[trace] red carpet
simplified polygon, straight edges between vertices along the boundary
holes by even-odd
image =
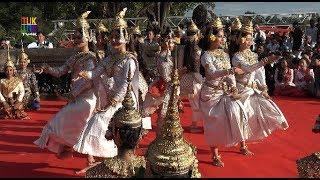
[[[202,177],[297,177],[297,173],[295,161],[316,151],[320,151],[320,135],[313,134],[311,130],[314,124],[316,116],[320,113],[320,101],[316,99],[280,97],[274,99],[285,115],[290,126],[287,131],[276,131],[262,142],[249,144],[250,150],[254,152],[255,156],[244,156],[238,153],[239,147],[227,148],[221,149],[222,158],[225,164],[224,168],[215,167],[211,165],[211,157],[209,148],[205,143],[203,133],[191,134],[187,128],[190,123],[191,111],[187,103],[185,110],[181,117],[183,126],[185,130],[185,137],[193,143],[197,147],[198,153],[199,166]],[[46,123],[65,103],[60,101],[42,101],[42,109],[38,112],[31,112],[29,113],[32,120],[0,120],[0,177],[80,177],[75,175],[73,171],[85,167],[86,163],[84,156],[78,154],[73,158],[62,160],[57,159],[55,155],[46,150],[39,149],[32,142],[37,139],[43,127]],[[145,152],[147,145],[153,140],[155,133],[152,131],[145,137],[141,143],[138,151],[140,154]]]

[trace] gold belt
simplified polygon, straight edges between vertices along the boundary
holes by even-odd
[[[255,89],[259,88],[258,87],[256,82],[247,83],[237,82],[246,87],[247,87]]]
[[[219,90],[223,90],[221,91],[228,92],[229,90],[229,86],[226,84],[221,84],[221,83],[217,85],[213,85],[209,83],[208,83],[206,80],[205,85],[211,88],[216,91]]]

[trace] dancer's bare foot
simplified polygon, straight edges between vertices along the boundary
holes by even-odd
[[[85,168],[78,171],[75,171],[75,174],[78,175],[86,173],[86,171],[90,169],[90,168],[95,166],[101,163],[102,162],[95,162],[90,165],[86,167]]]
[[[87,162],[88,166],[91,166],[96,162],[93,156],[89,155],[87,157]]]
[[[220,155],[216,156],[213,156],[212,158],[214,167],[215,166],[220,167],[224,167],[224,163],[222,162],[221,157]]]
[[[284,130],[288,129],[289,126],[287,122],[282,122],[281,125]]]
[[[243,146],[245,147],[240,147],[240,153],[244,155],[254,155],[254,153],[250,151],[249,150],[247,146]]]

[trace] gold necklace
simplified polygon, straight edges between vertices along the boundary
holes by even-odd
[[[243,51],[239,51],[238,54],[243,57],[245,62],[246,62],[250,65],[256,64],[257,62],[257,58],[258,58],[256,53],[253,52],[249,49],[247,49]]]
[[[230,68],[230,60],[228,54],[226,53],[221,49],[215,49],[217,50],[209,51],[210,54],[216,58],[216,62],[215,63],[218,67],[220,69],[226,69]]]

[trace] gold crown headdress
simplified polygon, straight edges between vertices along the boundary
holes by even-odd
[[[212,27],[219,29],[223,28],[223,25],[221,19],[218,17],[214,18],[214,19],[212,23]]]
[[[125,13],[126,15],[127,8],[124,8],[123,10],[118,13],[117,14],[115,20],[113,24],[113,29],[126,29],[127,27],[127,23],[124,19]]]
[[[187,32],[194,33],[200,32],[199,31],[199,30],[197,26],[194,22],[195,21],[191,20],[189,26],[187,28]]]
[[[13,61],[11,60],[10,53],[10,48],[8,44],[7,49],[7,61],[5,65],[5,69],[6,67],[10,67],[15,68]]]
[[[183,134],[183,130],[180,123],[179,113],[178,106],[178,90],[179,86],[178,71],[177,68],[172,74],[173,90],[172,90],[167,112],[163,125],[160,128],[160,132],[154,141],[150,143],[146,153],[147,159],[150,164],[151,171],[155,173],[155,175],[173,176],[176,175],[185,175],[191,171],[191,177],[200,178],[201,176],[198,170],[198,161],[195,155],[196,151],[194,147],[184,139]]]
[[[142,118],[138,110],[134,108],[134,100],[133,100],[131,92],[132,92],[132,83],[131,85],[132,78],[130,77],[131,75],[131,70],[129,67],[128,78],[127,77],[128,84],[127,91],[123,101],[122,102],[123,107],[120,108],[114,115],[112,119],[113,122],[115,127],[121,127],[125,125],[129,125],[132,128],[137,128],[142,127]]]
[[[231,26],[231,30],[241,30],[242,25],[240,20],[237,16],[234,21],[233,21]]]
[[[141,35],[141,32],[139,26],[135,26],[133,29],[132,33],[137,35]]]
[[[244,33],[247,33],[252,34],[253,32],[253,24],[251,20],[247,18],[247,19],[244,20],[241,31]]]
[[[102,21],[100,21],[97,26],[96,29],[97,32],[100,33],[104,32],[108,32],[108,30],[105,25],[104,25]]]
[[[128,42],[129,36],[128,38],[127,27],[127,23],[124,19],[125,13],[126,15],[127,8],[124,8],[123,10],[118,13],[117,14],[115,20],[113,24],[113,29],[119,29],[120,31],[120,42],[124,43]]]
[[[88,24],[87,18],[91,11],[87,11],[85,12],[77,19],[76,23],[76,27],[80,29],[82,29],[83,37],[84,40],[87,41],[90,39],[89,31],[90,27],[89,22]]]
[[[29,59],[27,54],[24,49],[23,42],[20,43],[22,44],[21,51],[21,55],[20,53],[17,63],[18,65],[19,61],[23,60],[22,59],[27,61],[27,63],[30,63],[30,59]]]

